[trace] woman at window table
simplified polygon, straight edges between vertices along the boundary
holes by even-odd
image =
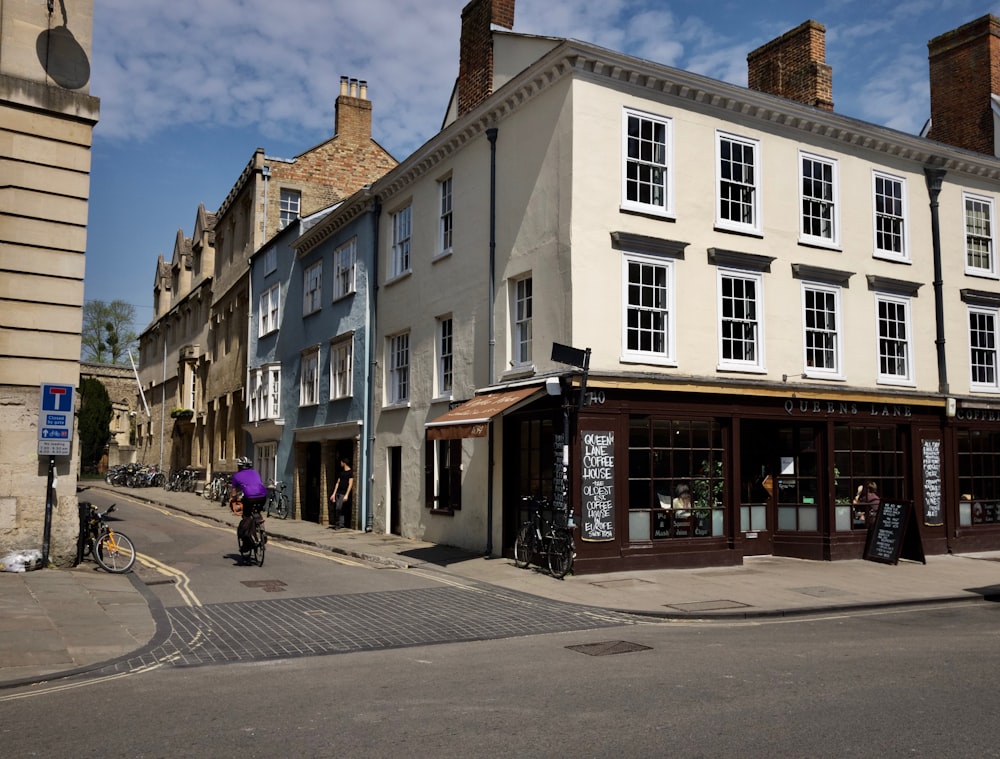
[[[677,516],[687,516],[687,512],[689,512],[692,506],[692,495],[689,486],[685,483],[681,483],[676,486],[672,506],[674,510],[685,512]]]
[[[874,524],[875,519],[880,502],[877,485],[874,481],[868,481],[867,483],[859,486],[856,494],[853,500],[856,521],[870,525]]]

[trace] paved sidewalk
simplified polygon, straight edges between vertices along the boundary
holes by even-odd
[[[564,602],[677,619],[739,619],[957,601],[1000,600],[1000,552],[927,558],[927,564],[905,561],[893,566],[864,561],[815,562],[775,557],[749,557],[743,566],[726,568],[636,571],[568,577],[557,581],[539,569],[518,570],[510,559],[485,557],[457,549],[397,537],[347,530],[332,530],[308,521],[268,519],[268,531],[275,540],[293,541],[379,564],[456,576]],[[145,645],[156,631],[145,588],[134,575],[109,575],[87,562],[72,570],[48,569],[19,574],[0,572],[0,687],[33,679],[62,676],[126,656]],[[102,484],[91,486],[117,495],[123,517],[131,500],[155,503],[192,515],[236,526],[239,517],[193,493],[171,493],[160,489],[114,489]]]

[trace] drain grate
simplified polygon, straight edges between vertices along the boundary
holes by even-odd
[[[253,580],[251,581],[241,581],[242,584],[250,588],[259,588],[267,592],[279,592],[284,591],[286,587],[286,583],[278,580]]]
[[[602,656],[647,650],[651,650],[651,647],[625,641],[607,641],[605,642],[567,646],[567,649],[591,656]]]
[[[666,604],[666,608],[672,608],[686,612],[698,612],[745,608],[750,605],[734,601],[722,600],[715,600],[713,601],[707,601],[686,603]]]

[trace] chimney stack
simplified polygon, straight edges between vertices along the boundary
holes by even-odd
[[[515,0],[471,0],[462,11],[462,23],[460,45],[460,64],[458,82],[458,117],[468,113],[489,97],[493,91],[493,52],[491,28],[494,24],[509,29],[513,29]]]
[[[335,107],[335,118],[334,135],[361,145],[371,140],[372,118],[372,104],[367,98],[367,81],[342,76],[340,80],[340,94],[336,100]]]
[[[998,148],[997,109],[1000,103],[1000,18],[987,15],[933,39],[928,43],[930,82],[931,127],[927,137],[961,148],[993,156],[1000,155]]]
[[[825,63],[825,25],[809,20],[794,29],[756,49],[748,55],[748,85],[750,89],[778,96],[829,111],[833,111],[832,90],[832,68]]]

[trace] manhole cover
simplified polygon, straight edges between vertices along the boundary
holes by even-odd
[[[608,589],[617,589],[639,587],[646,585],[654,584],[653,582],[636,578],[622,578],[605,581],[599,581],[591,583],[593,586]]]
[[[286,584],[284,582],[276,580],[254,580],[250,581],[241,581],[246,587],[255,588],[259,588],[267,592],[278,592],[282,591],[286,588]]]
[[[813,587],[808,587],[791,589],[796,592],[815,597],[824,597],[850,595],[848,591],[824,586],[815,586]]]
[[[725,600],[716,600],[712,601],[707,601],[686,603],[670,604],[664,605],[668,608],[673,608],[680,611],[691,612],[695,612],[712,611],[730,609],[746,608],[750,605],[743,603]]]
[[[651,647],[625,641],[608,641],[606,642],[568,646],[566,647],[570,650],[582,653],[592,656],[601,656],[647,650],[651,650]]]

